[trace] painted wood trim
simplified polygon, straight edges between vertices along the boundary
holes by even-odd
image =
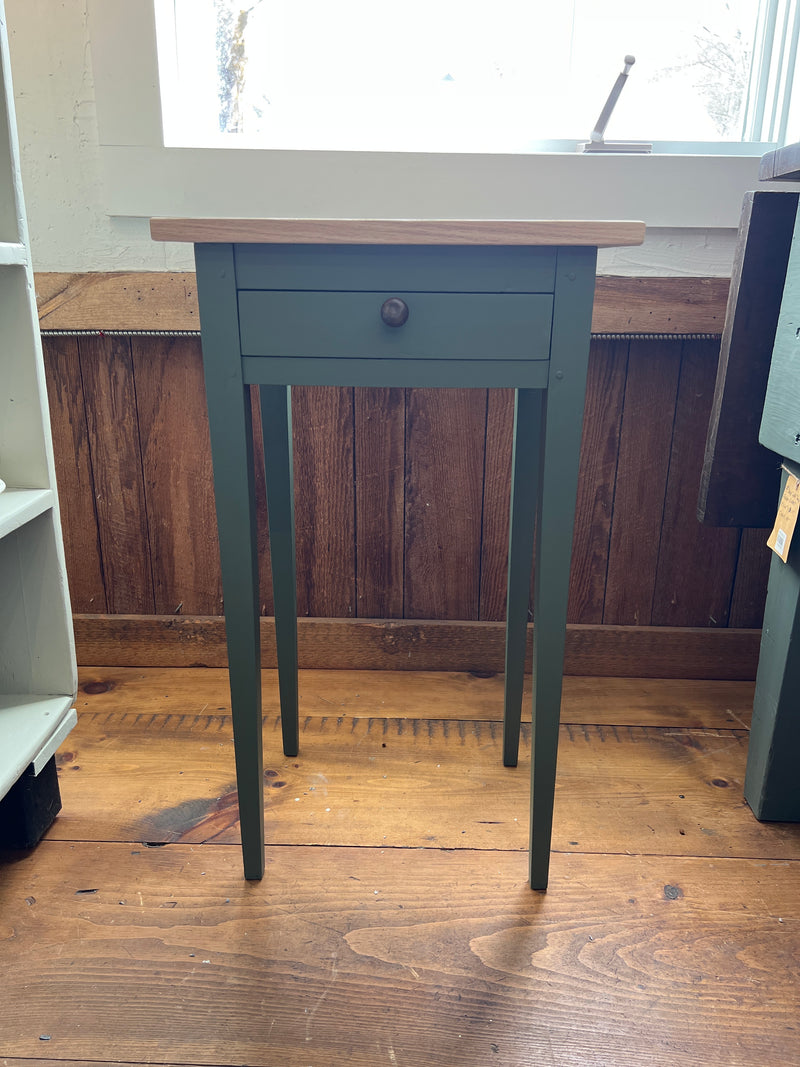
[[[198,331],[199,323],[195,276],[193,272],[43,273],[34,275],[40,322],[42,330]],[[723,333],[730,279],[726,278],[688,278],[680,277],[646,278],[602,276],[597,279],[592,327],[594,333]]]
[[[800,725],[797,714],[797,692],[800,679],[800,652],[796,637],[800,624],[800,545],[793,542],[786,562],[772,554],[758,672],[754,697],[751,737],[744,787],[745,798],[759,820],[800,822],[800,793],[797,788],[797,759],[800,748]],[[785,490],[789,477],[798,474],[798,466],[793,463],[784,467],[781,482],[781,494]]]
[[[794,143],[766,154],[761,159],[759,171],[759,179],[763,181],[771,180],[776,181],[800,181],[800,143]]]
[[[386,620],[363,620],[302,617],[298,619],[299,667],[320,669],[472,671],[498,673],[503,672],[505,624],[501,622]],[[754,680],[756,672],[761,631],[755,629],[599,626],[571,624],[567,628],[565,674],[585,676]],[[91,666],[226,666],[224,618],[189,616],[75,615],[74,622],[79,665]],[[275,668],[276,658],[273,619],[261,618],[262,668]],[[526,670],[530,672],[532,627],[528,628]]]
[[[709,526],[766,527],[774,522],[780,472],[774,455],[759,443],[759,431],[770,372],[798,202],[798,193],[772,191],[750,191],[745,195],[734,262],[726,321],[722,337],[701,476],[698,509],[698,520]]]
[[[642,244],[645,234],[645,223],[638,221],[511,220],[330,219],[272,219],[154,218],[149,221],[153,240],[185,242],[287,243],[469,245],[527,245],[616,247]]]

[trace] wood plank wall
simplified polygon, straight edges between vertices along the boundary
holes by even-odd
[[[299,613],[322,617],[493,620],[503,619],[513,397],[509,390],[429,390],[303,388],[294,390]],[[199,340],[194,337],[44,336],[44,344],[73,609],[78,613],[220,615],[222,607],[211,469]],[[569,614],[570,622],[691,627],[758,627],[761,622],[768,564],[765,530],[710,529],[697,523],[695,510],[719,346],[714,339],[594,339],[591,352]],[[257,484],[262,542],[262,611],[273,611],[262,470]],[[258,410],[254,404],[256,438],[260,437]]]

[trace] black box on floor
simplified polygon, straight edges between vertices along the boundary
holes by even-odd
[[[0,847],[11,849],[25,849],[34,847],[55,819],[62,806],[55,759],[54,755],[37,776],[31,765],[0,802]]]

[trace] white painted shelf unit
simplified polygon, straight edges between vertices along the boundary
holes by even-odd
[[[3,99],[0,109],[0,351],[0,478],[8,486],[0,495],[0,800],[29,768],[38,775],[77,720],[73,704],[77,686],[75,652],[55,480],[44,371],[19,164],[19,155],[4,6],[0,0],[0,59]]]

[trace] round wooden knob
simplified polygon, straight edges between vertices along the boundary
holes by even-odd
[[[383,322],[387,325],[393,327],[399,327],[406,323],[409,316],[409,309],[407,304],[400,298],[389,298],[382,304],[380,313]]]

